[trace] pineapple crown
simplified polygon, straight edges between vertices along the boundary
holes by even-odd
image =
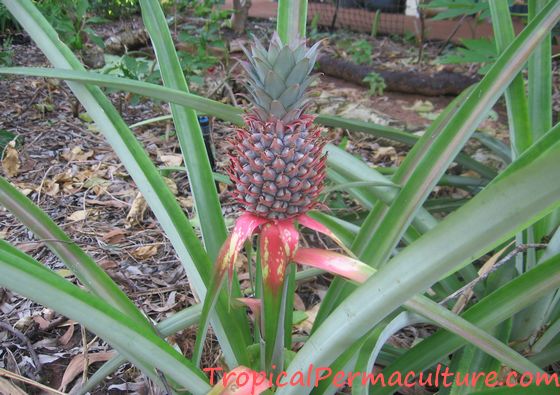
[[[284,45],[275,31],[267,51],[259,40],[255,38],[250,50],[243,48],[249,62],[241,62],[248,75],[247,87],[253,107],[252,111],[263,122],[270,121],[276,119],[286,123],[298,119],[304,111],[308,102],[307,89],[317,76],[311,74],[317,58],[320,42],[308,49],[304,39],[299,39]]]

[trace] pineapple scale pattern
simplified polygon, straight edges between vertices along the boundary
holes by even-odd
[[[307,89],[315,77],[310,75],[317,55],[318,45],[308,49],[302,39],[290,45],[283,45],[277,35],[273,36],[268,51],[257,40],[250,51],[245,51],[250,62],[243,63],[249,78],[247,85],[253,107],[245,117],[245,127],[237,129],[236,135],[231,141],[233,148],[230,157],[229,175],[235,185],[234,197],[248,212],[272,220],[288,219],[303,214],[313,208],[322,189],[325,176],[326,156],[322,153],[325,143],[321,135],[321,129],[313,125],[315,116],[304,114],[307,98]]]

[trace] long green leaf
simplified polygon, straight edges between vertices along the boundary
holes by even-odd
[[[200,298],[204,298],[206,291],[206,283],[210,278],[212,264],[201,243],[198,239],[192,226],[151,160],[111,103],[99,88],[94,86],[85,86],[79,83],[68,82],[69,87],[84,106],[122,162],[140,190],[169,238],[186,271],[191,285]],[[62,43],[53,29],[30,0],[2,0],[8,9],[18,20],[54,66],[58,68],[84,71],[83,67],[68,47]],[[222,339],[223,350],[229,365],[238,366],[233,350],[227,347],[225,325],[232,325],[231,321],[221,323],[215,322],[214,327],[219,339]],[[222,295],[219,307],[224,318],[227,310],[226,296]]]
[[[556,127],[515,162],[485,189],[459,210],[450,215],[437,226],[397,255],[375,275],[357,289],[339,306],[309,339],[289,366],[288,376],[313,364],[330,364],[346,348],[352,344],[413,295],[426,289],[448,273],[452,273],[511,237],[520,230],[535,222],[560,205],[560,184],[556,182],[556,169],[560,164],[560,127]],[[296,393],[293,388],[281,388],[278,393],[283,395]],[[298,395],[308,393],[306,388],[297,390]]]
[[[57,255],[76,276],[84,286],[130,318],[134,320],[139,324],[151,328],[151,325],[144,315],[106,273],[77,245],[54,222],[49,216],[1,176],[0,178],[0,204],[6,208],[20,221],[33,232],[38,239],[43,240],[46,246]]]
[[[198,119],[195,111],[175,104],[171,104],[171,109],[180,146],[183,154],[195,207],[200,220],[200,227],[205,246],[210,259],[214,262],[226,237],[226,229],[216,188],[212,175],[212,171]],[[188,93],[189,91],[162,8],[158,0],[140,0],[143,21],[150,36],[161,72],[164,86]]]
[[[503,286],[484,298],[464,313],[462,317],[484,330],[490,330],[513,315],[560,286],[560,254],[546,261]],[[466,343],[464,340],[448,332],[440,331],[411,349],[383,371],[387,376],[402,369],[417,371],[429,368],[440,360],[442,355],[449,355]],[[392,393],[394,389],[386,388],[376,388],[371,395],[387,395]],[[535,360],[534,363],[543,366]]]
[[[528,63],[528,94],[529,100],[528,104],[530,116],[530,129],[525,133],[531,133],[533,139],[537,139],[551,127],[552,123],[552,65],[551,38],[550,33],[537,48]],[[541,328],[535,326],[542,322],[542,314],[547,305],[547,301],[543,300],[533,307],[522,312],[515,317],[513,331],[513,337],[517,339],[532,339]],[[543,237],[547,235],[549,226],[558,212],[552,214],[550,218],[545,218],[518,238],[525,243],[540,242]],[[520,271],[528,270],[537,263],[537,257],[534,250],[529,250],[526,254],[518,256],[517,266]],[[549,1],[545,0],[528,0],[529,20],[533,20]],[[525,256],[525,261],[520,260]]]
[[[371,227],[364,227],[357,237],[360,248],[357,252],[363,261],[375,267],[383,265],[413,219],[415,212],[419,209],[447,168],[494,104],[503,93],[509,84],[521,70],[531,53],[546,36],[546,32],[550,30],[560,18],[560,3],[551,3],[539,17],[535,19],[503,53],[482,80],[473,88],[464,102],[456,111],[443,114],[444,119],[438,119],[436,127],[424,136],[407,157],[401,168],[414,164],[414,172],[404,179],[405,183],[390,208],[380,217],[381,221],[375,225],[373,234]]]
[[[550,30],[545,30],[547,34],[542,41],[536,48],[529,60],[529,79],[528,88],[531,129],[535,140],[539,138],[551,128],[552,124],[552,64],[551,39]],[[543,9],[550,7],[556,1],[544,0],[529,0],[529,18],[530,22],[535,21]]]
[[[407,217],[406,204],[412,205],[423,198],[419,196],[427,196],[427,191],[422,195],[420,190],[416,190],[416,194],[405,194],[409,184],[414,183],[415,179],[423,177],[436,169],[438,175],[432,175],[433,188],[437,182],[436,177],[441,177],[461,147],[459,146],[454,150],[449,150],[449,144],[457,138],[455,129],[449,129],[447,137],[444,130],[465,104],[470,92],[474,91],[476,87],[464,92],[458,97],[442,112],[408,154],[391,181],[404,187],[400,190],[395,191],[395,197],[390,205],[378,203],[370,213],[364,222],[352,246],[353,251],[365,262],[376,268],[384,264],[406,229],[413,220],[412,212],[418,210],[423,202],[419,202]],[[436,151],[432,148],[441,140],[441,146],[446,146],[447,152],[443,150]],[[467,138],[463,138],[461,142],[466,143]],[[391,219],[392,215],[401,219]],[[371,244],[375,245],[375,251],[371,248]],[[409,200],[405,200],[404,193]]]
[[[10,67],[0,67],[0,74],[27,75],[50,78],[56,78],[73,81],[121,90],[165,101],[169,101],[195,110],[203,114],[208,114],[233,123],[240,126],[244,124],[241,114],[244,112],[241,109],[234,107],[187,92],[150,83],[89,71],[81,70],[66,70],[58,68]]]
[[[359,372],[369,372],[373,371],[375,363],[383,345],[387,340],[397,332],[408,326],[427,322],[424,318],[420,316],[406,312],[402,312],[389,323],[385,326],[379,326],[373,330],[360,350],[354,371]],[[352,395],[368,395],[369,391],[369,383],[365,383],[361,381],[356,381],[352,387]]]
[[[213,178],[208,155],[195,110],[171,103],[171,110],[187,171],[192,194],[199,219],[201,231],[206,249],[211,261],[215,261],[226,238],[226,230],[215,182]],[[167,24],[164,13],[158,0],[140,0],[141,9],[144,23],[149,33],[160,68],[164,85],[170,88],[189,93],[188,86],[182,70],[172,37]],[[220,337],[220,342],[225,349],[233,348],[237,360],[248,361],[247,348],[250,341],[250,330],[244,313],[240,310],[230,311],[226,313],[221,308],[215,311],[223,323],[235,322],[237,330],[224,332],[224,336]],[[218,318],[214,318],[212,322],[217,324],[219,330]],[[237,285],[234,294],[240,296]],[[229,344],[223,344],[226,340]]]
[[[278,0],[277,23],[277,31],[283,43],[291,43],[298,39],[305,38],[306,33],[307,11],[307,0]]]
[[[145,372],[148,376],[157,378],[156,368],[172,380],[194,394],[206,394],[210,388],[205,375],[168,344],[144,326],[138,325],[99,298],[82,290],[3,241],[0,241],[0,285],[8,288],[39,303],[47,306],[66,316],[83,324],[105,340]]]
[[[508,88],[505,93],[510,133],[511,149],[514,158],[517,157],[524,151],[532,145],[533,137],[531,132],[528,101],[525,91],[525,85],[523,76],[520,72],[514,79]],[[494,32],[498,53],[502,53],[515,39],[515,34],[507,2],[499,1],[489,2],[492,20],[492,25]]]
[[[405,132],[395,128],[352,119],[348,119],[332,115],[320,114],[315,121],[325,126],[343,128],[353,131],[366,133],[374,136],[388,139],[412,146],[420,139],[418,136]],[[456,158],[457,162],[469,169],[472,169],[487,179],[492,179],[497,175],[496,171],[481,163],[476,161],[465,154],[461,153]]]
[[[372,186],[369,188],[362,188],[372,194],[372,195],[386,204],[392,204],[399,192],[400,187],[376,170],[370,167],[366,164],[349,153],[329,143],[326,148],[328,163],[330,167],[343,176],[350,179],[350,181],[365,181],[381,184],[380,186]],[[437,224],[437,220],[424,209],[420,209],[412,222],[413,226],[421,232],[425,232]],[[391,186],[382,186],[382,184],[386,184]],[[370,200],[370,204],[376,202]]]
[[[202,309],[202,304],[198,304],[187,308],[177,313],[166,319],[157,325],[158,332],[165,337],[175,333],[197,323],[200,317]],[[108,376],[115,372],[119,367],[127,361],[125,357],[121,355],[117,355],[101,366],[87,381],[77,394],[84,395],[89,392],[90,392]]]

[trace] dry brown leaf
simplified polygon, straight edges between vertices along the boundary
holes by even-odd
[[[68,218],[69,220],[74,221],[81,221],[86,219],[88,215],[88,211],[90,210],[80,210],[73,212]]]
[[[26,395],[26,392],[9,381],[5,379],[0,377],[0,394],[7,395]]]
[[[14,184],[19,190],[23,195],[27,196],[36,189],[36,188],[37,187],[30,183],[14,183]]]
[[[72,182],[73,180],[73,176],[72,169],[67,169],[67,170],[61,173],[56,174],[52,179],[54,182],[61,183],[65,183]]]
[[[125,239],[126,231],[122,229],[116,228],[111,230],[103,235],[102,240],[110,244],[117,244],[121,242]]]
[[[47,181],[43,184],[42,189],[47,195],[51,196],[55,196],[60,192],[61,188],[68,193],[72,193],[73,188],[73,175],[71,169],[67,169],[67,170],[52,177],[52,179]]]
[[[74,357],[69,364],[64,373],[59,389],[59,391],[65,391],[67,385],[73,381],[76,377],[82,373],[85,365],[84,362],[84,354],[79,354]],[[116,354],[113,352],[100,352],[98,353],[92,353],[87,355],[88,360],[88,364],[99,362],[103,362],[107,361],[112,358]]]
[[[141,193],[137,193],[137,194],[126,217],[126,227],[129,228],[142,223],[143,221],[144,215],[147,208],[147,203],[143,197]]]
[[[166,155],[160,155],[159,159],[160,159],[161,162],[167,166],[181,166],[183,159],[182,155],[178,154],[170,154]]]
[[[23,252],[28,254],[32,253],[45,245],[41,242],[28,242],[30,243],[25,243],[17,244],[16,247]]]
[[[149,258],[157,254],[158,250],[158,246],[156,245],[151,245],[147,246],[143,246],[138,248],[131,253],[136,259],[140,260],[144,260]]]
[[[68,344],[72,337],[74,333],[75,324],[70,324],[67,329],[63,336],[60,337],[59,342],[61,345],[65,346]]]
[[[15,147],[16,145],[15,140],[9,142],[4,150],[2,160],[2,167],[5,173],[9,177],[13,177],[17,176],[20,168],[21,163],[20,160],[19,155]]]
[[[178,193],[178,189],[177,185],[174,180],[173,180],[170,178],[164,177],[164,180],[167,185],[173,194],[174,195],[176,196]]]
[[[52,197],[56,196],[59,192],[60,190],[60,186],[57,182],[49,181],[44,184],[43,188],[44,193]]]
[[[397,153],[395,148],[393,147],[379,147],[376,151],[374,155],[374,161],[379,161],[386,160],[395,161],[397,158]]]
[[[299,311],[305,311],[305,305],[303,301],[300,296],[296,293],[294,295],[294,308]]]
[[[71,149],[65,149],[62,155],[61,156],[65,159],[70,162],[73,161],[83,161],[87,160],[93,156],[95,151],[91,150],[85,152],[83,151],[81,146],[76,146]]]
[[[38,324],[40,329],[43,330],[47,329],[51,325],[51,321],[48,320],[41,316],[35,316],[34,315],[33,320],[36,324]]]
[[[113,260],[109,259],[105,259],[100,262],[99,263],[100,267],[105,270],[115,268],[119,267],[118,266],[118,264]]]
[[[84,201],[88,204],[99,205],[109,207],[120,208],[129,207],[126,203],[119,200],[114,199],[108,200],[102,200],[104,201],[93,199],[87,199]]]
[[[192,209],[194,205],[194,201],[191,195],[186,197],[178,197],[178,199],[177,199],[181,207],[182,207],[188,210]]]
[[[295,326],[300,329],[301,329],[307,333],[310,333],[319,310],[320,304],[317,304],[310,309],[306,311],[305,312],[307,316],[307,319],[302,322],[301,324]]]

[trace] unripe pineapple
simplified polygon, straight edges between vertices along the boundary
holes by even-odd
[[[295,217],[304,213],[313,207],[321,190],[325,173],[325,156],[321,153],[325,143],[321,136],[321,130],[313,125],[314,116],[304,114],[307,100],[306,90],[316,77],[310,75],[317,56],[318,44],[308,49],[303,40],[286,45],[282,44],[277,34],[274,35],[267,51],[257,39],[250,51],[244,50],[250,62],[243,63],[249,78],[247,85],[253,107],[245,117],[246,126],[238,130],[234,139],[229,174],[235,185],[234,197],[248,212],[272,220],[278,220]]]

